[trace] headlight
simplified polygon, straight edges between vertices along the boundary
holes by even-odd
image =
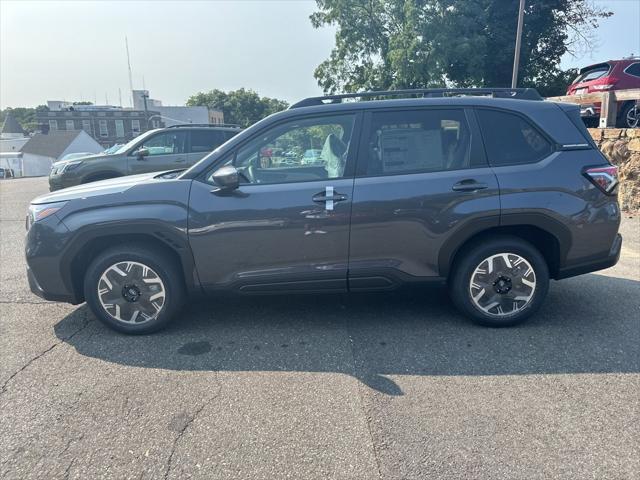
[[[68,202],[64,201],[65,202],[59,202],[43,204],[32,204],[29,206],[27,220],[27,229],[35,222],[39,221],[55,213],[61,209]]]
[[[58,174],[61,174],[72,170],[76,168],[83,163],[82,160],[75,160],[77,161],[72,161],[66,162],[62,164],[56,168]]]

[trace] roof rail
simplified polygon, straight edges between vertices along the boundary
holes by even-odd
[[[341,103],[344,99],[400,96],[418,96],[424,98],[429,98],[466,95],[475,95],[490,96],[496,98],[509,98],[527,100],[543,100],[535,88],[433,88],[431,89],[408,89],[384,91],[371,91],[314,97],[310,97],[293,104],[289,109],[317,105]]]
[[[241,129],[240,125],[234,124],[202,124],[188,123],[183,124],[178,124],[169,126],[163,128],[177,128],[200,127],[217,127],[232,128]]]

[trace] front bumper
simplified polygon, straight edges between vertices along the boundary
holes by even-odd
[[[40,285],[37,280],[33,272],[29,266],[27,266],[27,277],[29,285],[31,292],[39,297],[49,301],[62,302],[76,304],[80,302],[75,299],[73,295],[69,294],[65,294],[53,293],[45,291]]]
[[[62,175],[50,175],[48,180],[49,182],[49,188],[51,192],[59,190],[65,188],[78,185],[80,184],[80,179],[78,178]]]
[[[62,266],[62,255],[69,238],[69,232],[66,226],[54,214],[46,218],[34,223],[29,227],[25,241],[25,252],[27,267],[27,278],[31,291],[36,295],[46,300],[64,302],[76,304],[83,300],[76,297],[71,279],[64,276],[62,272],[68,270]]]
[[[557,280],[576,276],[612,267],[618,263],[620,257],[622,244],[622,236],[618,233],[614,240],[610,250],[607,255],[565,268],[559,270],[558,275],[555,277]]]

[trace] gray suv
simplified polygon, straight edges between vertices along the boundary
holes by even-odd
[[[26,256],[31,290],[42,298],[76,304],[86,301],[98,319],[120,332],[139,334],[157,330],[176,317],[187,296],[233,291],[244,295],[388,290],[409,283],[447,282],[453,302],[465,315],[486,326],[507,326],[521,322],[541,307],[551,279],[562,279],[615,265],[621,252],[620,213],[616,197],[617,172],[591,141],[575,105],[543,101],[533,89],[473,89],[469,90],[419,90],[366,93],[309,98],[263,120],[239,134],[184,172],[153,173],[103,181],[42,196],[32,201],[27,218]],[[319,150],[315,162],[308,162],[304,153]],[[373,96],[367,101],[344,101]]]
[[[187,169],[241,130],[236,126],[205,125],[185,124],[159,129],[150,130],[133,139],[113,152],[60,161],[53,164],[49,178],[50,191],[53,191],[72,186],[112,178],[135,174],[175,169]]]

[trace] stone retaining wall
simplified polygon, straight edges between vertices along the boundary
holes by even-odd
[[[626,211],[640,211],[640,129],[626,129],[608,128],[606,129],[589,129],[590,134],[600,149],[613,164],[618,166],[621,183],[619,189],[619,200],[621,208]]]

